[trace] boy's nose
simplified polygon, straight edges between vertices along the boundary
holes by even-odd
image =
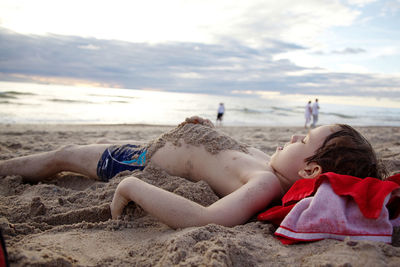
[[[293,143],[298,142],[299,138],[300,140],[302,136],[300,135],[293,135],[291,139],[291,143]]]

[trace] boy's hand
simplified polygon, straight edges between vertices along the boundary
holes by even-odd
[[[182,126],[189,123],[195,124],[199,124],[207,126],[211,128],[213,128],[215,127],[213,123],[208,119],[205,119],[198,116],[191,116],[193,117],[186,118],[184,122],[183,122],[178,126]]]
[[[126,205],[128,204],[130,200],[125,196],[128,193],[124,192],[128,189],[125,187],[128,187],[127,180],[128,179],[124,180],[118,185],[113,197],[112,204],[111,202],[110,207],[112,218],[113,219],[118,219],[118,218],[122,213]]]

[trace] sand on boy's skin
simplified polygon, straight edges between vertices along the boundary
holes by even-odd
[[[192,266],[279,266],[283,265],[304,266],[397,266],[400,262],[400,231],[396,228],[393,237],[393,245],[376,242],[356,242],[328,240],[283,247],[273,236],[274,227],[270,224],[251,220],[246,224],[230,228],[211,224],[207,226],[173,230],[146,213],[138,206],[130,203],[120,220],[110,220],[109,206],[116,186],[126,175],[133,174],[145,181],[207,206],[219,199],[205,182],[192,183],[180,177],[171,176],[150,163],[143,172],[122,173],[107,183],[91,180],[81,175],[66,172],[59,174],[52,180],[35,184],[24,183],[20,176],[0,177],[0,226],[5,237],[12,266],[39,265],[56,266],[119,266],[124,265],[147,266],[169,266],[173,265]],[[0,160],[51,150],[66,144],[90,144],[101,138],[128,140],[151,141],[174,127],[166,126],[121,125],[0,125]],[[301,128],[277,127],[224,127],[217,130],[227,133],[239,142],[227,143],[222,147],[212,145],[211,152],[226,147],[241,149],[241,144],[249,144],[269,154],[273,153],[277,146],[287,142],[294,132],[306,132]],[[360,131],[366,136],[393,173],[400,170],[400,128],[390,127],[361,127]],[[199,142],[198,136],[189,142]],[[182,131],[192,130],[189,126]]]
[[[247,145],[232,138],[221,131],[218,128],[210,127],[206,125],[189,123],[187,124],[182,124],[163,134],[154,140],[150,142],[148,152],[149,159],[159,148],[164,146],[166,142],[169,142],[176,146],[182,145],[182,142],[193,145],[198,146],[202,145],[210,154],[216,154],[223,150],[237,150],[248,154]]]

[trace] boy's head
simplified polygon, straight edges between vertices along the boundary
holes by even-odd
[[[276,173],[286,178],[290,184],[301,178],[314,178],[324,172],[334,172],[340,174],[346,174],[362,178],[369,177],[374,177],[382,179],[386,173],[384,169],[378,163],[374,151],[368,141],[359,133],[350,126],[340,124],[323,126],[311,130],[306,136],[300,135],[296,135],[292,136],[291,141],[283,147],[278,147],[277,150],[271,158],[270,164]]]
[[[338,124],[339,130],[331,134],[327,137],[322,145],[313,156],[306,158],[307,163],[315,162],[322,167],[323,172],[332,172],[349,175],[361,178],[372,177],[380,179],[384,179],[387,174],[387,172],[385,168],[377,158],[375,152],[370,144],[360,133],[350,126],[342,124]]]

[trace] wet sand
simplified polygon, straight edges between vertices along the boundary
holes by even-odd
[[[107,183],[92,180],[80,175],[66,172],[57,175],[54,179],[36,184],[25,183],[20,176],[0,177],[0,225],[6,240],[11,266],[119,266],[123,265],[138,266],[280,266],[284,265],[303,266],[398,266],[400,262],[400,229],[394,229],[393,244],[374,242],[354,242],[331,240],[285,246],[273,237],[274,227],[270,224],[252,219],[246,224],[230,228],[216,225],[173,230],[133,204],[129,205],[120,220],[110,220],[109,205],[116,187],[123,177],[132,173],[123,173]],[[166,126],[130,125],[0,125],[0,160],[51,150],[66,144],[89,144],[103,138],[122,140],[150,141],[174,127]],[[205,205],[210,204],[219,199],[205,182],[192,183],[180,177],[171,176],[151,164],[142,172],[134,172],[133,174],[148,182]],[[272,154],[278,145],[285,144],[294,132],[306,132],[301,128],[279,127],[224,127],[219,129],[240,142],[256,147],[268,154]],[[388,127],[359,127],[360,131],[366,136],[392,172],[400,172],[400,128]]]

